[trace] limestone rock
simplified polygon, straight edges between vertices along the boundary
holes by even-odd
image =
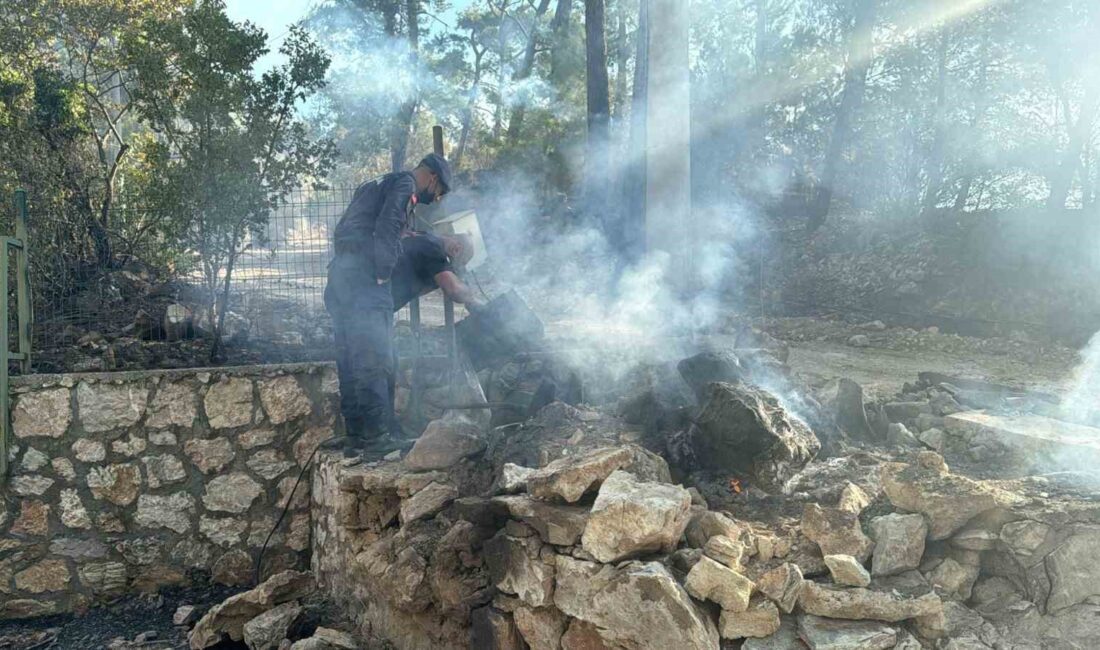
[[[582,547],[600,562],[614,562],[646,552],[660,550],[671,551],[677,546],[687,524],[691,498],[687,491],[680,487],[640,481],[626,471],[614,471],[603,483],[593,506],[582,536]]]
[[[781,617],[779,629],[769,637],[761,638],[747,638],[742,645],[742,650],[806,650],[806,645],[799,639],[797,625],[792,617]]]
[[[737,356],[732,352],[721,350],[708,350],[677,362],[677,369],[680,375],[690,388],[700,402],[704,402],[707,397],[709,386],[716,382],[736,383],[742,380],[746,373],[746,369],[742,368]]]
[[[0,601],[0,620],[19,619],[25,619],[49,615],[57,612],[57,607],[56,603],[48,601],[42,601],[31,599],[15,599],[6,601]]]
[[[207,483],[203,501],[206,508],[213,511],[225,512],[239,514],[246,512],[263,491],[261,486],[245,473],[235,473],[216,477]]]
[[[87,463],[100,462],[106,458],[106,448],[102,442],[85,438],[81,438],[73,443],[72,450],[77,460]]]
[[[138,498],[138,504],[134,520],[138,525],[149,528],[167,528],[181,534],[190,530],[195,510],[194,498],[188,492],[178,492],[167,496],[143,494]]]
[[[1051,529],[1048,525],[1033,520],[1024,520],[1005,524],[1000,531],[999,538],[1011,552],[1021,556],[1030,556],[1045,542]]]
[[[318,627],[312,637],[295,642],[290,646],[290,650],[359,650],[363,647],[348,633],[328,628]]]
[[[228,551],[215,560],[211,568],[211,578],[215,583],[231,586],[247,585],[253,580],[253,565],[251,556],[244,550],[237,549]]]
[[[114,452],[128,458],[132,458],[143,452],[147,446],[146,440],[131,433],[126,440],[115,440],[111,442],[111,447]]]
[[[833,587],[806,580],[799,598],[799,605],[805,612],[823,617],[862,620],[869,619],[893,622],[934,614],[942,610],[942,603],[938,596],[926,589],[923,594],[905,593],[909,590],[896,590],[890,584],[875,585],[870,589]]]
[[[728,567],[703,556],[688,573],[685,583],[686,590],[693,596],[701,600],[710,600],[719,604],[724,611],[738,613],[747,609],[754,586],[752,581]]]
[[[824,559],[834,582],[839,585],[858,587],[868,587],[871,582],[871,575],[856,559],[848,555],[826,555]]]
[[[23,456],[20,466],[21,470],[28,473],[36,472],[49,463],[49,457],[32,447],[28,447]]]
[[[576,619],[570,619],[568,626],[561,639],[561,650],[615,650],[620,646],[613,646],[604,641],[600,634],[599,628],[589,623]]]
[[[257,616],[244,624],[242,631],[243,639],[250,650],[276,650],[281,642],[285,639],[290,628],[301,615],[303,610],[297,601],[290,601],[277,606]]]
[[[271,444],[275,440],[276,434],[274,430],[270,429],[250,429],[240,433],[237,438],[239,445],[244,449],[249,450],[254,448]]]
[[[211,386],[204,398],[204,407],[211,427],[215,429],[233,428],[251,424],[253,420],[253,388],[252,383],[249,379],[235,377],[225,378]]]
[[[762,638],[770,636],[779,630],[781,623],[778,609],[771,601],[763,599],[754,599],[746,610],[741,612],[722,611],[719,620],[719,632],[721,637],[727,639],[737,639],[749,637]]]
[[[927,576],[930,583],[949,599],[965,601],[969,600],[974,585],[979,575],[979,566],[964,565],[949,557],[940,562]]]
[[[215,438],[213,439],[196,439],[188,440],[184,445],[184,451],[196,467],[205,474],[216,472],[224,468],[234,459],[235,453],[229,440],[225,438]]]
[[[260,400],[271,424],[276,425],[311,414],[312,406],[310,399],[295,377],[287,375],[259,382],[259,389]]]
[[[232,596],[222,603],[216,605],[207,612],[191,632],[189,642],[191,650],[199,650],[213,646],[222,640],[223,635],[235,641],[243,641],[243,626],[250,620],[275,606],[297,600],[309,594],[315,588],[311,574],[294,571],[284,571],[273,576],[260,585],[248,591]]]
[[[56,559],[47,559],[16,573],[14,577],[14,584],[16,589],[36,594],[61,591],[65,590],[70,580],[70,573],[65,561]]]
[[[404,525],[417,520],[433,516],[444,508],[458,496],[457,490],[451,485],[433,482],[401,503],[400,514],[400,521]]]
[[[8,486],[13,493],[21,497],[35,496],[39,496],[43,494],[54,484],[55,480],[39,475],[21,475],[13,477],[8,480]]]
[[[217,518],[202,516],[199,523],[199,530],[205,537],[215,544],[224,547],[231,547],[239,543],[247,527],[247,522],[241,519],[233,518]]]
[[[161,540],[155,537],[146,537],[120,541],[115,544],[115,548],[129,564],[140,566],[150,565],[160,561],[163,549],[163,544]]]
[[[23,535],[36,536],[45,536],[48,532],[50,506],[43,502],[34,500],[22,499],[20,505],[20,514],[12,523],[10,532]]]
[[[486,444],[480,435],[480,429],[474,424],[457,419],[435,419],[428,426],[404,459],[405,465],[412,470],[418,471],[449,468],[465,458],[479,453],[485,449]]]
[[[76,478],[76,473],[72,462],[67,458],[62,457],[55,458],[50,461],[51,466],[54,472],[66,482],[71,484]]]
[[[267,480],[272,480],[278,477],[295,465],[293,462],[286,460],[282,453],[275,449],[265,449],[255,453],[245,464],[258,475]]]
[[[195,606],[186,604],[178,607],[173,614],[173,625],[178,626],[188,626],[197,619],[197,610]]]
[[[298,438],[294,443],[293,450],[294,457],[300,467],[304,467],[310,456],[318,447],[323,442],[333,437],[335,434],[333,430],[330,426],[317,426],[307,428]]]
[[[60,518],[63,525],[69,528],[78,529],[90,529],[92,526],[92,521],[76,490],[72,489],[62,489],[59,496]]]
[[[745,553],[745,547],[741,542],[735,541],[724,535],[717,535],[709,539],[703,549],[703,553],[707,556],[735,570],[740,570],[742,558]]]
[[[189,429],[193,426],[197,415],[197,404],[195,391],[185,383],[162,383],[159,387],[149,406],[149,413],[145,422],[145,427],[152,429],[161,429],[173,426]]]
[[[505,463],[502,469],[498,482],[499,491],[506,493],[514,493],[526,490],[528,478],[536,471],[535,469],[521,466],[513,463]]]
[[[822,507],[814,503],[805,504],[802,519],[802,533],[809,539],[818,545],[823,555],[851,555],[862,563],[869,557],[874,543],[863,533],[858,515],[846,510]]]
[[[758,590],[777,604],[784,613],[791,613],[798,600],[804,583],[803,575],[799,567],[792,563],[786,563],[762,574],[755,584]]]
[[[70,392],[68,388],[56,388],[25,393],[15,397],[12,412],[12,428],[16,438],[21,439],[36,437],[61,438],[68,430],[72,417],[72,408],[70,402]]]
[[[186,472],[181,461],[176,457],[170,454],[163,454],[154,456],[148,456],[141,458],[146,470],[147,481],[150,488],[156,488],[181,481],[186,478]]]
[[[616,567],[590,563],[559,555],[556,559],[555,605],[565,614],[596,626],[600,636],[610,647],[661,648],[676,648],[680,650],[712,650],[720,644],[714,621],[693,602],[685,590],[660,563],[629,562]]]
[[[895,628],[874,621],[854,621],[836,620],[810,615],[799,616],[799,636],[811,650],[885,650],[894,648],[897,640],[897,632]]]
[[[524,642],[511,616],[491,606],[475,609],[471,614],[471,624],[469,642],[469,648],[482,648],[494,650],[524,650]]]
[[[1046,573],[1050,576],[1051,587],[1046,606],[1047,612],[1053,613],[1081,602],[1091,596],[1100,595],[1100,565],[1097,561],[1097,549],[1100,549],[1100,526],[1082,526],[1060,546],[1049,554],[1045,560]]]
[[[519,606],[512,613],[515,624],[521,635],[531,650],[559,650],[561,646],[561,639],[567,628],[569,621],[565,615],[553,606],[536,608]]]
[[[559,546],[572,546],[580,539],[588,519],[588,509],[581,507],[549,503],[536,500],[526,496],[513,496],[495,497],[491,502],[503,505],[513,517],[521,520],[536,530],[545,542]]]
[[[561,458],[536,471],[528,477],[528,492],[537,498],[547,500],[558,500],[573,504],[586,493],[599,488],[603,481],[616,470],[624,469],[644,479],[648,476],[659,476],[665,482],[670,481],[667,464],[661,458],[630,445],[619,447],[597,449],[581,455]]]
[[[849,482],[843,489],[840,496],[837,507],[842,510],[858,515],[871,503],[870,497],[858,486],[853,483]]]
[[[691,428],[688,436],[696,459],[706,469],[728,473],[732,471],[747,473],[765,490],[778,491],[815,457],[821,445],[814,433],[804,422],[788,413],[770,393],[752,385],[719,383],[711,385],[706,402]]]
[[[96,499],[104,499],[120,506],[126,506],[133,502],[137,496],[141,482],[140,473],[138,467],[132,464],[119,464],[102,467],[92,467],[87,476],[87,484]]]
[[[964,529],[955,534],[951,539],[951,544],[955,547],[968,550],[981,551],[993,550],[999,538],[998,535],[990,531],[978,528]]]
[[[494,584],[503,592],[516,595],[525,603],[534,607],[542,607],[552,604],[554,585],[554,565],[543,561],[541,557],[542,545],[537,536],[521,537],[514,537],[502,531],[485,543],[483,556]]]
[[[872,573],[877,576],[893,575],[918,568],[924,553],[928,527],[922,515],[905,515],[894,513],[874,518],[870,524],[875,543],[872,561]]]
[[[704,548],[709,540],[716,536],[724,536],[732,540],[740,540],[742,533],[742,527],[736,522],[720,512],[694,509],[685,532],[688,545],[694,548]]]
[[[61,538],[54,538],[50,543],[49,550],[51,554],[80,560],[101,559],[107,556],[108,548],[102,543],[97,540],[89,539]]]
[[[996,507],[998,503],[995,493],[985,486],[968,478],[949,474],[937,469],[897,463],[888,463],[882,466],[881,475],[884,490],[893,505],[900,509],[925,515],[929,523],[929,538],[933,540],[946,539],[976,515]]]
[[[145,412],[148,391],[147,387],[133,383],[118,385],[99,383],[93,385],[86,382],[82,382],[77,385],[76,394],[79,416],[84,429],[87,433],[98,433],[131,426],[138,423]]]
[[[128,583],[127,570],[125,565],[119,562],[88,563],[78,569],[79,581],[98,596],[114,596],[122,593],[127,589]]]

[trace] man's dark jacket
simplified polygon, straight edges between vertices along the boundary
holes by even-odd
[[[363,184],[356,191],[334,233],[334,242],[337,253],[359,253],[372,263],[374,276],[381,280],[389,280],[395,265],[401,253],[401,234],[407,223],[411,198],[416,190],[414,176],[409,172],[400,172],[387,175]]]

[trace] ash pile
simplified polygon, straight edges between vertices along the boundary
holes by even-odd
[[[1100,647],[1100,502],[1087,490],[1064,489],[1054,477],[1032,475],[1045,462],[1027,454],[1034,447],[991,444],[1004,436],[960,424],[980,414],[1001,417],[1044,410],[1048,396],[926,374],[899,395],[872,398],[850,380],[805,383],[788,369],[782,343],[746,329],[719,346],[674,362],[642,364],[610,387],[576,389],[578,370],[560,391],[548,367],[531,366],[531,357],[501,359],[478,374],[492,396],[498,376],[526,376],[524,387],[507,384],[526,405],[503,416],[443,409],[406,456],[365,464],[325,455],[312,475],[312,570],[321,593],[352,621],[361,647],[547,649],[741,648],[750,649],[1064,649]],[[576,403],[557,400],[534,410],[547,393]]]

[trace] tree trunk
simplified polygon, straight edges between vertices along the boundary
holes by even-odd
[[[529,78],[534,67],[538,41],[539,22],[548,9],[550,0],[541,0],[535,11],[534,16],[528,28],[527,40],[521,65],[513,77],[514,81],[520,82]],[[507,136],[509,143],[515,143],[518,139],[525,116],[525,101],[518,101],[513,109],[508,128]]]
[[[485,49],[478,49],[475,39],[477,35],[471,31],[471,43],[474,53],[474,74],[466,105],[463,111],[461,133],[458,146],[454,154],[453,165],[455,169],[459,169],[466,150],[473,125],[473,118],[477,100],[480,93],[480,86],[482,71],[482,65]]]
[[[630,121],[630,141],[622,188],[622,206],[620,223],[616,238],[623,263],[634,263],[644,255],[644,221],[647,188],[646,173],[646,105],[648,93],[648,0],[639,0],[639,16],[636,37],[635,63]]]
[[[391,170],[395,172],[404,168],[407,157],[408,148],[413,120],[419,103],[419,88],[416,79],[419,66],[419,28],[418,19],[420,11],[420,0],[406,0],[406,17],[408,34],[409,56],[409,65],[413,75],[414,83],[411,95],[400,107],[395,121],[391,143]]]
[[[1074,121],[1071,115],[1067,114],[1068,132],[1068,143],[1057,168],[1050,178],[1050,192],[1047,202],[1048,209],[1063,209],[1073,184],[1073,180],[1082,163],[1082,155],[1091,136],[1097,114],[1100,109],[1100,83],[1094,83],[1087,88],[1083,101],[1078,110],[1078,119]]]
[[[552,40],[551,51],[551,65],[550,78],[554,81],[561,81],[567,68],[565,57],[567,37],[573,0],[558,0],[554,16],[551,23]]]
[[[949,29],[942,26],[937,54],[938,62],[936,84],[936,100],[934,112],[934,135],[927,168],[928,182],[922,204],[922,212],[927,215],[937,207],[944,180],[943,168],[946,131],[946,101],[947,63],[949,44]]]
[[[873,29],[876,17],[876,0],[857,0],[853,25],[846,40],[846,60],[844,72],[844,85],[833,131],[822,166],[822,172],[810,210],[808,229],[813,233],[823,224],[829,213],[842,156],[848,147],[853,133],[852,123],[863,102],[867,73],[873,54]]]
[[[629,49],[627,45],[627,32],[625,12],[621,2],[617,5],[616,18],[616,27],[615,54],[614,59],[616,68],[616,72],[612,96],[612,117],[617,125],[625,111],[627,86],[627,70],[629,58]]]
[[[604,0],[585,0],[587,123],[586,188],[588,205],[597,211],[597,216],[602,219],[607,232],[615,232],[615,219],[610,213],[611,203],[605,200],[613,183],[610,172],[610,95],[604,22]]]

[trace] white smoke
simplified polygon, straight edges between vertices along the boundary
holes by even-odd
[[[1070,391],[1062,402],[1062,414],[1065,419],[1094,426],[1100,426],[1100,332],[1098,332],[1081,352],[1082,360],[1075,371]]]

